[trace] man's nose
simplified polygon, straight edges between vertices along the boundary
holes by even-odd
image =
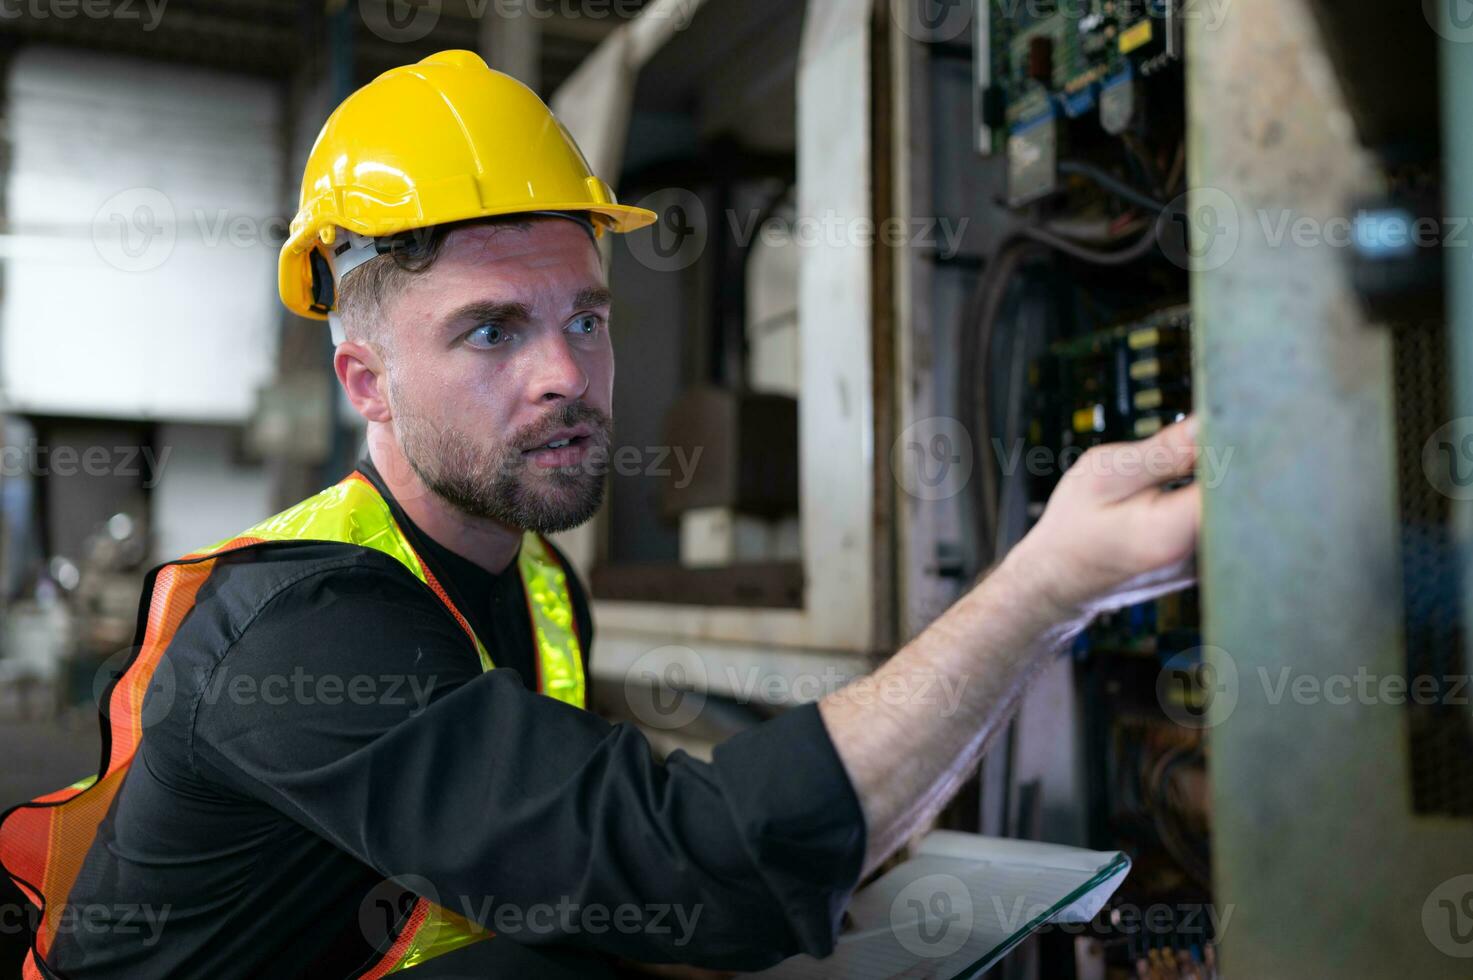
[[[559,330],[551,333],[532,353],[535,360],[530,391],[533,401],[540,402],[580,399],[586,392],[589,385],[589,377],[563,332]]]

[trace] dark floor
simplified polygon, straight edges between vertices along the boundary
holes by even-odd
[[[96,771],[100,752],[100,741],[95,716],[79,712],[60,720],[40,721],[0,720],[0,795],[0,810],[67,785]],[[21,894],[0,874],[0,980],[20,977],[20,962],[30,941],[29,934],[22,926],[28,919]]]

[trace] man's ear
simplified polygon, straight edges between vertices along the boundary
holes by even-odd
[[[338,345],[333,358],[334,370],[353,408],[369,422],[389,422],[392,418],[385,365],[377,350],[366,344],[350,340]]]

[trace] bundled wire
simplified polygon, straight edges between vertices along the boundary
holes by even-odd
[[[1059,163],[1058,169],[1061,174],[1084,177],[1109,192],[1130,203],[1150,211],[1159,213],[1167,208],[1167,204],[1133,187],[1099,167],[1086,162],[1065,160]]]
[[[963,316],[962,347],[962,410],[971,419],[973,436],[985,445],[991,444],[993,419],[988,401],[991,396],[991,353],[995,332],[1014,279],[1025,265],[1046,258],[1049,250],[1089,264],[1120,268],[1150,256],[1158,246],[1160,220],[1168,205],[1094,165],[1081,161],[1060,162],[1059,173],[1082,177],[1145,212],[1124,214],[1096,230],[1078,222],[1057,221],[1020,227],[998,247],[995,258],[982,273]],[[982,555],[996,561],[1007,543],[1000,540],[1000,493],[998,472],[990,459],[984,459],[979,480],[972,481],[972,511],[976,515]],[[1181,146],[1165,183],[1164,190],[1171,194],[1184,169],[1184,150]],[[1088,242],[1108,244],[1139,231],[1139,237],[1121,249],[1092,247]],[[1149,165],[1149,156],[1143,154],[1143,165],[1152,181],[1157,170]],[[1143,146],[1131,149],[1143,153]]]
[[[984,447],[990,446],[993,425],[988,400],[993,392],[990,382],[991,352],[995,330],[1006,300],[1019,272],[1027,265],[1048,258],[1048,252],[1038,245],[1016,238],[1003,242],[993,262],[983,271],[964,314],[962,336],[962,411],[972,422],[973,437]],[[990,456],[984,452],[978,480],[970,481],[969,488],[973,490],[972,508],[977,520],[984,566],[1000,557],[998,472]]]
[[[1081,261],[1103,266],[1123,266],[1143,259],[1157,247],[1159,223],[1152,222],[1142,236],[1134,243],[1126,248],[1116,251],[1104,251],[1085,246],[1043,228],[1027,227],[1020,229],[1019,234],[1035,242],[1047,246]]]

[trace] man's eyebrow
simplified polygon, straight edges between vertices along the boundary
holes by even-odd
[[[574,296],[572,306],[576,309],[598,308],[611,305],[613,296],[610,290],[603,286],[590,286],[582,289]]]
[[[531,310],[527,305],[520,302],[475,301],[460,307],[446,316],[442,322],[447,326],[454,326],[468,321],[478,324],[486,322],[508,323],[525,322],[531,319]]]

